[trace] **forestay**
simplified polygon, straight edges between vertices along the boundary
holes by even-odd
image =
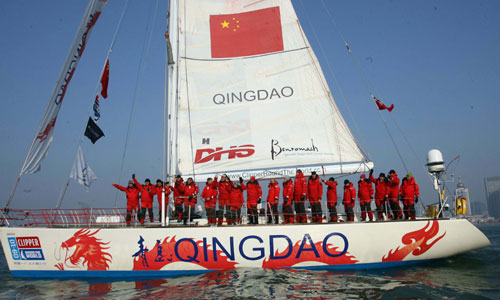
[[[195,180],[199,181],[218,173],[226,173],[233,178],[243,177],[272,178],[295,175],[295,169],[300,168],[307,173],[314,170],[322,174],[338,174],[365,171],[374,166],[363,155],[341,115],[333,99],[317,59],[301,27],[290,1],[278,0],[242,0],[186,1],[178,1],[177,22],[170,30],[178,30],[170,35],[179,37],[175,49],[177,75],[174,71],[168,76],[176,76],[177,85],[177,93],[170,93],[170,101],[176,101],[176,105],[170,105],[172,117],[169,125],[177,129],[176,134],[171,134],[174,162],[177,166],[177,170],[169,169],[185,176],[195,176]]]

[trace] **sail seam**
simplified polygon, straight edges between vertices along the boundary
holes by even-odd
[[[282,51],[257,55],[251,56],[239,57],[233,58],[215,59],[209,58],[211,59],[195,58],[185,56],[181,57],[183,59],[197,61],[227,61],[234,60],[253,59],[259,57],[274,55],[284,54],[284,53],[300,51],[309,49],[311,47],[303,47],[301,48],[293,49]]]

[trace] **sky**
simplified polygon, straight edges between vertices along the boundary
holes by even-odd
[[[495,0],[459,1],[448,0],[396,1],[383,0],[325,1],[338,27],[334,27],[320,0],[293,0],[293,4],[302,26],[318,58],[337,104],[353,134],[363,150],[375,164],[375,174],[395,169],[401,177],[406,173],[370,96],[370,92],[387,104],[395,104],[394,112],[383,115],[408,168],[414,175],[421,188],[421,198],[425,204],[435,203],[437,198],[424,166],[428,149],[440,149],[447,163],[460,154],[460,158],[447,169],[456,176],[447,186],[454,191],[459,175],[469,189],[472,200],[485,202],[484,177],[500,175],[500,58],[500,2]],[[90,191],[71,181],[62,207],[112,207],[125,205],[125,196],[111,186],[112,181],[125,185],[133,172],[142,181],[146,176],[154,180],[160,178],[162,166],[162,114],[164,83],[166,1],[160,1],[155,20],[156,1],[130,1],[111,56],[109,98],[101,101],[101,118],[99,125],[106,135],[93,146],[85,137],[82,146],[87,161],[99,179],[93,182]],[[0,199],[5,203],[13,187],[86,7],[87,1],[0,1],[0,84],[3,113],[0,119]],[[83,134],[108,49],[125,1],[110,0],[94,28],[84,53],[70,84],[55,127],[54,140],[40,172],[22,176],[12,208],[50,208],[55,206],[59,195],[68,178],[79,142]],[[362,69],[347,52],[339,31],[348,42]],[[151,26],[153,30],[150,50],[145,47]],[[133,122],[126,148],[127,128],[131,114]],[[356,182],[359,175],[346,177]],[[123,157],[123,176],[119,177]],[[144,66],[144,77],[139,71]],[[137,105],[132,109],[133,99]]]

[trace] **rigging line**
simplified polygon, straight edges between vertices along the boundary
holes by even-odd
[[[304,6],[303,1],[300,1],[302,7],[305,12],[309,25],[311,28],[315,39],[319,46],[321,52],[326,61],[328,71],[332,76],[334,80],[336,86],[339,92],[339,95],[342,100],[355,127],[361,140],[365,140],[364,139],[363,135],[354,117],[351,109],[347,102],[344,94],[340,84],[328,58],[321,42],[318,36],[314,26],[313,26],[307,11]],[[363,152],[355,139],[352,139],[355,141],[356,145],[360,151],[365,157],[369,159],[367,155]]]
[[[380,110],[377,108],[378,113],[380,117],[383,122],[385,128],[392,142],[399,157],[407,173],[408,173],[408,169],[404,160],[396,143],[387,125],[387,123],[384,118]]]
[[[134,121],[134,117],[138,95],[142,90],[146,62],[149,55],[154,26],[156,19],[158,10],[159,0],[156,1],[155,9],[148,38],[146,40],[141,53],[141,60],[139,66],[139,70],[133,97],[131,113],[130,114],[123,154],[122,157],[118,182],[121,182],[121,177],[122,177],[125,158],[129,140]],[[118,189],[115,193],[115,200],[114,207],[116,208],[118,197]]]
[[[426,170],[425,164],[423,164],[423,162],[419,157],[412,145],[403,131],[400,127],[396,120],[392,115],[393,114],[389,114],[392,120],[396,127],[399,131],[412,151],[413,154],[418,162],[422,163],[422,165]]]
[[[324,0],[320,0],[326,12],[329,16],[331,22],[338,33],[341,37],[346,47],[348,52],[351,56],[356,65],[367,90],[372,95],[370,86],[375,86],[369,79],[369,77],[366,71],[361,64],[359,60],[350,47],[330,11],[324,2]],[[406,171],[409,172],[405,162],[395,141],[390,131],[388,126],[379,109],[377,108],[378,113],[391,140],[402,163]]]
[[[193,177],[193,181],[196,182],[196,175],[194,165],[194,156],[193,139],[192,130],[191,113],[189,95],[189,89],[187,71],[187,62],[185,59],[184,64],[184,69],[186,80],[186,98],[188,106],[188,112],[189,132],[190,136],[191,152],[191,161]],[[187,40],[184,36],[184,55],[187,56]],[[187,9],[184,7],[184,20],[187,20],[186,13]],[[184,22],[184,29],[186,32],[186,22]],[[184,6],[185,6],[186,6],[186,2],[184,2]]]
[[[124,5],[118,22],[113,35],[112,40],[108,49],[107,54],[100,72],[101,77],[106,67],[107,61],[112,51],[122,23],[123,17],[127,9],[128,5],[128,0],[127,0]],[[78,150],[81,146],[83,142],[86,127],[88,123],[85,123],[84,131],[81,131],[80,137],[76,149],[75,154],[68,177],[67,181],[64,185],[59,197],[58,202],[56,205],[56,209],[59,209],[65,196],[67,188],[69,187],[69,180],[71,172],[73,168],[74,162],[76,159],[78,154]],[[96,98],[92,98],[92,100],[87,112],[87,116],[91,117],[92,112],[95,99]],[[100,82],[100,75],[94,91],[94,94],[98,95],[98,93]]]

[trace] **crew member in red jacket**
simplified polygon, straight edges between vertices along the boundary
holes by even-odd
[[[289,177],[285,177],[283,183],[283,207],[284,223],[288,224],[289,223],[294,223],[294,215],[293,211],[292,204],[294,193],[294,186],[292,181]]]
[[[257,205],[261,202],[262,196],[262,191],[261,187],[255,177],[251,175],[250,181],[246,185],[242,183],[241,185],[242,189],[247,191],[247,208],[249,212],[249,224],[258,224],[258,214]]]
[[[356,195],[356,191],[353,185],[348,179],[344,180],[344,190],[343,203],[347,218],[347,221],[350,222],[354,221],[354,213],[353,209],[355,204]]]
[[[168,197],[171,191],[170,192],[169,183],[167,182],[163,183],[161,179],[157,179],[155,189],[155,195],[157,196],[159,211],[159,220],[161,223],[162,219],[162,190],[164,189],[166,207],[168,208],[169,199]],[[168,214],[168,211],[165,213]]]
[[[216,223],[216,211],[217,193],[218,195],[217,189],[212,178],[208,178],[206,184],[205,188],[204,188],[201,196],[205,201],[205,208],[209,225],[215,225]]]
[[[134,173],[132,176],[135,184],[141,193],[141,211],[139,219],[141,224],[143,225],[146,214],[146,210],[148,211],[150,222],[154,222],[153,207],[153,197],[156,192],[156,188],[151,183],[150,179],[145,179],[145,184],[141,185],[136,179]]]
[[[370,169],[369,180],[375,184],[375,201],[378,218],[379,221],[384,219],[384,212],[387,218],[390,218],[387,214],[387,205],[388,192],[387,181],[386,177],[384,173],[380,173],[378,179],[374,178],[373,173],[373,169]]]
[[[133,214],[139,214],[139,193],[140,193],[139,189],[135,186],[133,181],[129,181],[127,187],[124,187],[114,183],[112,183],[113,186],[118,189],[126,193],[127,204],[126,215],[126,224],[130,226],[131,219]]]
[[[369,221],[373,221],[373,214],[371,208],[371,202],[373,198],[373,187],[371,182],[367,179],[365,174],[361,174],[360,179],[358,183],[358,198],[360,203],[361,211],[361,220],[366,222],[366,216],[368,213]]]
[[[184,182],[181,176],[177,175],[175,179],[175,182],[173,186],[171,184],[170,187],[171,190],[174,194],[174,201],[175,211],[178,223],[182,220],[183,212],[184,187],[185,188]]]
[[[307,191],[307,198],[310,203],[311,207],[312,217],[312,223],[322,223],[322,214],[321,201],[323,190],[321,182],[315,171],[312,171],[310,176],[308,180]]]
[[[399,198],[399,188],[400,180],[394,170],[390,170],[388,179],[387,186],[388,191],[387,192],[390,205],[392,213],[392,218],[395,219],[402,219],[401,207],[400,206],[398,196]]]
[[[275,224],[279,224],[279,217],[278,208],[280,192],[280,188],[278,183],[274,178],[272,179],[271,179],[269,184],[268,187],[267,208],[268,224],[272,224],[273,218],[274,217]]]
[[[418,200],[419,196],[419,187],[414,178],[411,172],[409,172],[402,182],[400,189],[400,193],[403,201],[404,209],[404,213],[405,219],[412,219],[412,220],[416,219],[415,204]]]
[[[338,220],[337,209],[336,207],[338,199],[337,194],[337,181],[332,177],[330,177],[328,181],[322,180],[323,183],[328,186],[327,191],[327,206],[330,213],[330,218],[329,222],[337,222]]]
[[[193,179],[194,178],[189,177],[186,182],[184,189],[184,199],[183,222],[185,226],[187,223],[188,218],[190,223],[193,221],[194,214],[194,210],[197,202],[197,197],[199,190]]]
[[[230,192],[229,201],[231,209],[230,214],[230,218],[228,218],[228,225],[233,225],[238,224],[240,223],[239,216],[241,213],[241,208],[244,202],[243,193],[241,187],[235,181],[232,185]]]
[[[307,190],[307,182],[301,170],[299,168],[296,172],[296,177],[294,185],[294,196],[295,206],[296,218],[297,222],[302,223],[307,223],[307,215],[305,209],[305,202]]]
[[[225,217],[226,217],[226,222],[231,211],[231,207],[229,201],[229,194],[231,189],[232,183],[226,174],[221,176],[221,180],[218,182],[216,178],[214,181],[218,189],[219,194],[218,199],[218,209],[217,213],[218,219],[218,225],[222,225]]]

